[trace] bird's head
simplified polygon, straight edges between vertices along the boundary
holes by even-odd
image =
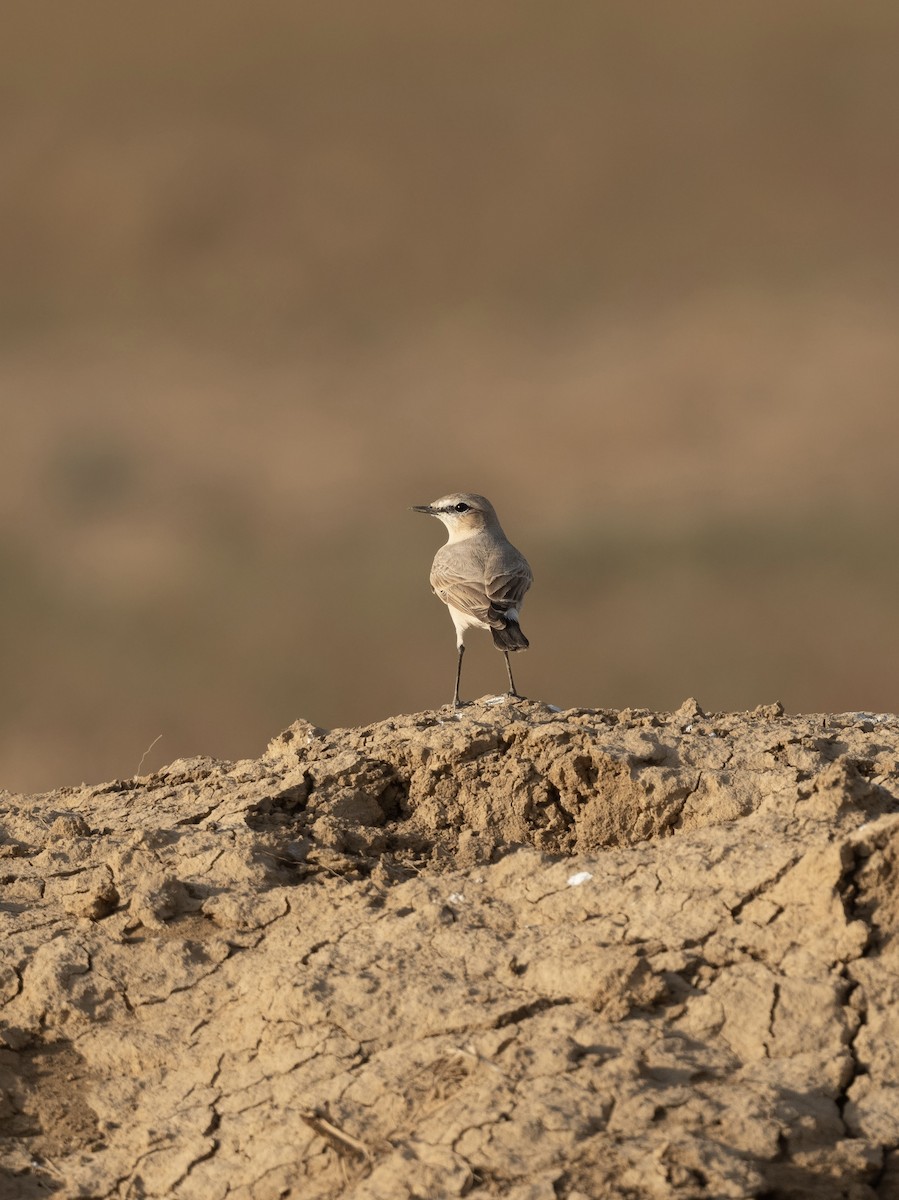
[[[473,493],[452,493],[441,498],[428,505],[413,506],[413,510],[433,516],[442,521],[447,528],[452,542],[472,536],[488,526],[499,527],[495,511],[492,505],[484,496]]]

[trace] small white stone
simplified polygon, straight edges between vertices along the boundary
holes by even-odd
[[[583,871],[574,874],[568,878],[567,885],[570,887],[578,887],[594,878],[591,872]]]

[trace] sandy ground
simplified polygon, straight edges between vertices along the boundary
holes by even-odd
[[[0,984],[0,1196],[25,1200],[39,1196],[247,1200],[480,1196],[536,1200],[660,1197],[899,1197],[899,1034],[896,873],[899,844],[899,717],[864,714],[786,717],[776,704],[745,714],[707,715],[691,700],[675,712],[555,710],[538,703],[480,700],[454,719],[448,709],[402,716],[369,727],[326,732],[300,720],[274,740],[259,760],[182,759],[151,775],[28,797],[0,793],[3,951]]]

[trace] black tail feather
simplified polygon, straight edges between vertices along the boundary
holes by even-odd
[[[499,649],[505,651],[517,651],[529,648],[529,642],[523,633],[517,621],[507,618],[505,625],[501,628],[492,628],[493,644]]]

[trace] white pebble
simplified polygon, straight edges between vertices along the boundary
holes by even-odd
[[[574,874],[568,878],[567,883],[569,887],[577,887],[591,880],[593,877],[591,873],[587,871],[583,871]]]

